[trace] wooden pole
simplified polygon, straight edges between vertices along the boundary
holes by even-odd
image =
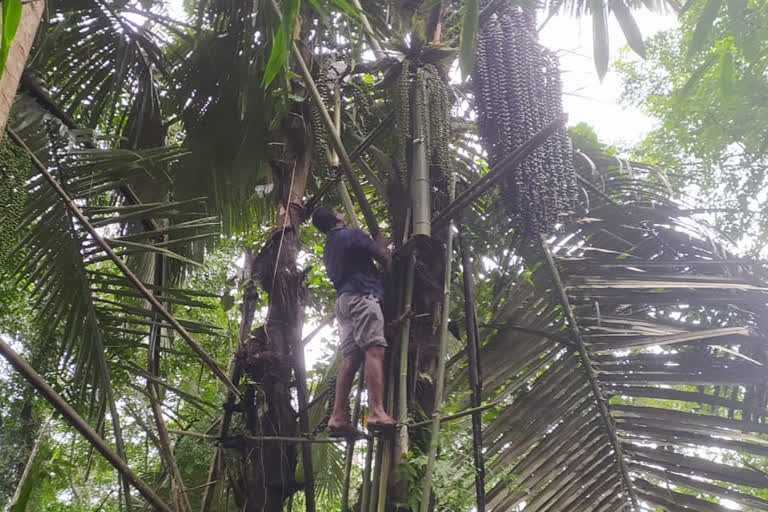
[[[459,236],[462,264],[466,329],[469,379],[471,391],[470,404],[472,408],[480,407],[482,392],[481,372],[479,365],[479,334],[475,302],[474,279],[472,263],[466,229],[459,227]],[[473,460],[475,468],[476,512],[485,512],[485,473],[484,460],[482,452],[482,415],[480,411],[474,411],[472,415],[473,447]]]
[[[445,251],[444,288],[441,319],[440,342],[437,365],[437,370],[435,386],[435,394],[430,439],[425,473],[423,477],[423,485],[420,506],[420,512],[428,512],[430,503],[432,480],[439,442],[440,422],[445,376],[445,362],[447,351],[448,327],[450,312],[450,306],[453,246],[453,222],[450,221]],[[453,174],[450,179],[449,192],[450,199],[454,200],[456,179]]]
[[[0,352],[13,368],[49,402],[75,429],[79,431],[94,448],[145,497],[150,504],[162,512],[171,512],[171,508],[137,475],[129,467],[107,444],[103,438],[57,393],[43,379],[23,358],[16,353],[4,339],[0,336]]]
[[[87,218],[50,173],[45,166],[17,134],[8,127],[7,131],[13,140],[28,153],[34,164],[55,192],[63,201],[75,217],[123,274],[168,323],[175,329],[213,372],[236,397],[241,398],[240,392],[218,365],[192,337],[176,318],[168,312],[154,295],[141,282],[90,223]]]

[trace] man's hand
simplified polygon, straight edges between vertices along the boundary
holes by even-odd
[[[376,238],[376,242],[383,248],[389,249],[389,247],[391,244],[391,239],[382,233],[379,233]]]
[[[375,259],[385,266],[388,266],[391,261],[391,252],[389,247],[391,243],[391,241],[385,234],[379,233],[376,238],[376,242],[380,248],[379,254],[377,255]]]

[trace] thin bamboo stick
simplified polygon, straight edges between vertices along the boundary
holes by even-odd
[[[303,437],[275,436],[249,436],[243,435],[230,438],[222,438],[216,435],[205,434],[197,432],[180,430],[169,429],[168,432],[175,435],[185,436],[214,441],[220,441],[230,439],[239,439],[256,442],[273,442],[296,443],[296,444],[303,443],[334,444],[344,442],[342,439]]]
[[[471,392],[470,407],[479,407],[481,402],[482,388],[481,371],[479,365],[479,335],[475,302],[474,279],[473,269],[466,230],[459,227],[459,238],[462,261],[463,280],[468,360],[468,367]],[[476,512],[485,512],[485,469],[482,451],[482,416],[480,411],[472,412],[473,448],[473,460],[475,468]]]
[[[147,376],[146,380],[147,392],[150,398],[150,404],[158,434],[158,438],[161,456],[171,477],[171,501],[178,512],[191,512],[192,510],[180,470],[177,463],[170,440],[161,405],[158,385],[151,377],[157,378],[159,374],[159,353],[160,339],[162,328],[157,322],[150,331],[149,349],[147,353]],[[154,276],[154,285],[160,287],[166,286],[166,256],[162,254],[157,254],[154,259],[155,263]]]
[[[340,159],[340,163],[361,209],[370,233],[373,238],[377,237],[379,233],[378,223],[363,190],[358,181],[353,169],[352,163],[319,92],[308,67],[298,46],[294,40],[292,44],[292,52],[299,66],[299,70],[320,114],[326,129],[331,137],[331,141]],[[275,0],[271,0],[273,7],[278,16],[283,17]]]
[[[355,209],[343,178],[342,176],[337,183],[337,190],[346,211],[348,220],[350,225],[355,228],[359,228],[360,226]],[[334,86],[334,124],[337,132],[341,134],[341,92],[338,80],[336,80]],[[332,167],[337,167],[339,159],[336,151],[332,150],[329,159]]]
[[[180,335],[198,355],[203,361],[234,395],[239,398],[241,394],[237,388],[224,373],[218,365],[192,337],[176,318],[167,311],[157,299],[141,282],[122,260],[106,242],[91,224],[79,208],[50,173],[45,166],[34,153],[12,129],[7,128],[8,135],[21,147],[27,152],[35,166],[42,174],[44,178],[59,196],[73,214],[96,242],[131,283],[141,292],[144,297],[158,312]]]
[[[0,353],[19,374],[31,385],[76,429],[82,434],[91,445],[119,472],[157,509],[163,512],[171,512],[171,508],[137,475],[129,467],[107,444],[103,438],[56,392],[51,388],[39,374],[0,337]]]
[[[445,254],[444,287],[441,320],[440,343],[438,356],[434,403],[430,441],[428,451],[427,463],[424,476],[420,506],[420,512],[428,512],[431,494],[432,479],[439,441],[440,425],[445,373],[445,361],[447,350],[448,324],[450,313],[450,309],[453,245],[453,221],[449,225]],[[451,175],[449,195],[452,201],[455,196],[456,175]]]
[[[410,334],[412,303],[415,275],[415,271],[416,261],[415,256],[411,255],[408,262],[405,287],[405,295],[403,307],[403,311],[404,321],[401,333],[400,346],[398,398],[397,406],[398,418],[398,422],[400,426],[399,439],[407,444],[407,385],[408,357]]]
[[[365,162],[361,158],[363,154],[372,144],[376,139],[386,128],[390,126],[394,118],[394,114],[390,114],[385,118],[370,132],[366,136],[349,155],[350,160],[354,162]],[[338,174],[336,177],[328,180],[321,187],[305,204],[305,210],[310,214],[315,209],[322,199],[330,190],[337,180],[342,179]]]

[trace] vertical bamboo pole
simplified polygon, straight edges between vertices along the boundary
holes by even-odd
[[[375,461],[375,467],[373,473],[373,478],[371,484],[371,488],[368,508],[363,510],[362,512],[376,512],[378,507],[378,500],[382,471],[382,467],[384,455],[384,448],[385,444],[389,445],[389,444],[380,439],[376,444]]]
[[[428,159],[429,155],[426,154],[426,145],[424,124],[426,120],[422,118],[419,106],[427,102],[426,84],[424,79],[417,79],[414,85],[414,93],[411,97],[416,99],[411,101],[411,121],[413,129],[412,153],[413,157],[411,168],[411,181],[410,185],[413,208],[413,235],[431,236],[431,214],[430,185]],[[422,75],[423,70],[417,70],[417,76]]]
[[[360,512],[368,512],[369,508],[371,483],[371,473],[373,454],[374,440],[371,436],[367,441],[367,445],[365,461],[361,494],[360,503]]]
[[[344,479],[341,507],[341,512],[347,512],[348,508],[352,463],[355,446],[355,440],[349,439],[347,443],[345,461],[345,481]],[[359,375],[359,381],[356,393],[356,401],[353,410],[351,423],[356,429],[358,423],[361,407],[362,393],[364,386],[364,377],[365,379],[364,365],[362,365]]]
[[[294,369],[299,410],[299,424],[302,433],[309,433],[309,421],[307,403],[308,403],[306,383],[306,372],[304,348],[300,334],[294,337]],[[312,462],[312,447],[311,443],[302,443],[302,458],[304,477],[304,484],[306,512],[315,512],[316,509],[315,502],[314,476]]]
[[[466,230],[459,226],[459,238],[462,261],[464,296],[464,303],[467,338],[468,367],[471,392],[471,407],[476,409],[480,406],[482,390],[481,372],[479,365],[479,338],[475,300],[473,269]],[[478,410],[472,413],[473,445],[473,457],[475,468],[476,512],[485,512],[485,473],[484,460],[482,452],[482,412]]]
[[[411,321],[410,316],[412,305],[416,261],[415,256],[411,255],[408,260],[403,303],[403,314],[404,320],[401,332],[398,380],[397,415],[398,425],[397,446],[401,455],[405,455],[408,444],[407,413],[407,382],[408,356]],[[388,479],[392,463],[393,453],[390,442],[383,443],[383,450],[378,495],[377,512],[384,512],[386,507]]]
[[[431,492],[432,479],[439,441],[440,421],[444,386],[445,362],[447,349],[448,325],[450,310],[450,299],[452,268],[452,260],[453,222],[451,221],[449,226],[445,252],[445,261],[444,284],[439,353],[435,390],[435,397],[427,462],[423,483],[420,512],[428,512]],[[454,200],[456,178],[453,174],[450,180],[449,190],[450,199]]]
[[[407,420],[407,395],[408,357],[410,334],[411,316],[416,260],[412,254],[409,258],[406,277],[405,297],[403,307],[404,321],[401,333],[398,395],[397,412],[398,410],[399,437],[401,446],[407,446],[408,436],[408,432],[406,424]]]
[[[342,175],[336,185],[339,196],[346,211],[349,225],[355,228],[360,227],[351,197],[344,181],[344,177]],[[337,133],[341,134],[341,93],[338,79],[334,85],[334,113],[333,120]],[[339,158],[336,150],[331,150],[329,161],[332,168],[337,168],[339,164]]]

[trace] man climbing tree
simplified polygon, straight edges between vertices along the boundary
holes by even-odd
[[[316,228],[325,234],[324,261],[327,273],[337,292],[337,298],[335,308],[340,334],[343,362],[337,377],[334,407],[328,423],[329,433],[332,437],[354,437],[358,431],[350,423],[346,413],[348,398],[355,375],[362,362],[365,361],[365,374],[368,392],[369,408],[368,429],[382,432],[394,429],[395,421],[383,408],[383,363],[387,344],[384,335],[384,320],[380,302],[383,298],[383,290],[380,273],[373,260],[386,266],[390,261],[389,241],[381,235],[375,241],[361,230],[347,227],[343,214],[327,207],[320,207],[313,213],[312,221]]]

